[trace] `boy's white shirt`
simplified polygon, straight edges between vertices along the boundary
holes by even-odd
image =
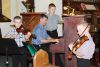
[[[95,46],[94,42],[93,42],[90,34],[88,33],[90,32],[85,32],[84,34],[88,36],[89,40],[89,42],[84,42],[82,46],[77,49],[76,52],[74,49],[73,52],[78,58],[91,59],[95,50]],[[69,50],[72,50],[74,45],[72,44],[74,43],[71,43],[67,46],[71,49]],[[89,50],[86,50],[87,49]],[[80,50],[81,50],[81,51],[80,52]],[[88,55],[88,53],[89,53],[89,54]]]

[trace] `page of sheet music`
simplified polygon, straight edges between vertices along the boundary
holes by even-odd
[[[0,25],[2,37],[3,39],[4,37],[7,33],[8,32],[10,31],[12,27],[9,25],[12,23],[8,22],[1,22]]]

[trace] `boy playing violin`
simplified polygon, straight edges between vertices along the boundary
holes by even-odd
[[[17,44],[19,48],[19,51],[23,54],[21,55],[13,55],[12,57],[13,63],[13,67],[19,67],[19,62],[21,62],[21,67],[27,67],[26,55],[28,52],[26,48],[24,47],[23,42],[27,42],[26,41],[30,39],[28,38],[32,35],[31,34],[30,32],[24,33],[24,28],[20,27],[22,26],[22,20],[20,16],[15,16],[12,23],[14,25],[10,25],[12,26],[12,30],[6,33],[8,34],[4,36],[6,37],[4,38],[10,38],[14,39]]]
[[[88,24],[84,19],[82,23],[81,21],[77,26],[78,35],[81,37],[83,36],[87,36],[89,38],[87,40],[80,44],[78,45],[82,45],[78,48],[77,49],[73,49],[77,47],[75,47],[76,43],[72,44],[74,43],[69,44],[69,47],[72,52],[76,55],[77,59],[77,67],[91,67],[90,59],[92,58],[95,50],[95,45],[91,36],[89,32],[90,28],[89,22]]]

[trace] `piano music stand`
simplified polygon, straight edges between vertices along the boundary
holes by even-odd
[[[2,38],[1,40],[0,38],[0,55],[6,55],[6,62],[5,63],[7,67],[9,67],[8,56],[9,55],[17,55],[15,54],[20,55],[21,54],[17,45],[14,39],[6,39]]]

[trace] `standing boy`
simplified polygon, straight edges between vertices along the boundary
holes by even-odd
[[[46,26],[47,33],[48,33],[50,37],[55,38],[59,37],[58,36],[57,29],[58,27],[57,26],[60,21],[60,17],[56,14],[55,13],[56,8],[55,4],[51,3],[52,4],[49,4],[48,8],[49,14],[47,14],[48,18]]]

